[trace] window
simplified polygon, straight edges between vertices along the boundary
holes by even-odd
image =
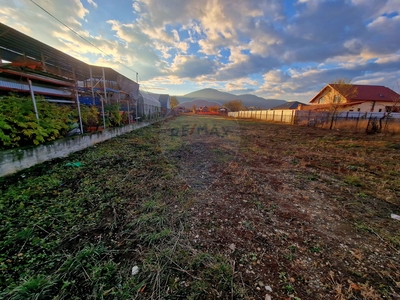
[[[349,112],[353,112],[353,109],[350,109]]]
[[[324,97],[321,97],[318,102],[320,104],[324,103]]]
[[[382,112],[382,109],[379,109],[379,112]]]
[[[333,103],[340,103],[341,101],[341,97],[339,95],[335,95],[334,98]]]
[[[357,108],[357,111],[360,112],[360,108]]]

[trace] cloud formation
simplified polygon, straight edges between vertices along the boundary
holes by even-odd
[[[193,90],[206,85],[229,91],[253,91],[260,96],[293,100],[307,101],[327,83],[338,78],[352,78],[355,83],[381,84],[393,88],[400,79],[400,40],[398,36],[400,29],[400,8],[398,0],[255,0],[240,1],[220,0],[135,0],[124,6],[111,5],[107,0],[77,0],[65,1],[34,0],[40,5],[67,25],[108,54],[100,52],[77,36],[32,3],[21,0],[12,0],[0,6],[0,21],[90,63],[103,63],[107,61],[120,61],[113,67],[131,78],[133,73],[121,65],[125,65],[140,73],[143,83],[153,88],[164,88],[173,93],[185,93],[189,85]]]

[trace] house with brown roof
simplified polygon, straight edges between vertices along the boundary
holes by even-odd
[[[272,108],[270,109],[275,110],[294,110],[298,109],[299,105],[303,107],[309,105],[298,101],[289,101],[285,103]]]
[[[337,112],[381,112],[400,111],[400,95],[394,91],[384,86],[370,85],[361,85],[351,84],[347,89],[349,88],[353,89],[351,93],[345,93],[341,91],[340,85],[336,84],[328,84],[318,93],[313,97],[309,103],[309,106],[304,106],[300,105],[298,109],[301,110],[329,111],[334,105]]]

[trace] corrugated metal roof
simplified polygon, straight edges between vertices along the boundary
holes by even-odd
[[[103,67],[90,65],[72,57],[65,53],[45,44],[1,23],[0,24],[0,55],[2,59],[9,61],[20,61],[26,59],[42,62],[42,54],[45,58],[45,64],[57,70],[62,77],[74,78],[73,71],[77,80],[83,81],[90,78],[90,66],[92,70],[93,77],[102,77],[102,69]],[[106,80],[118,81],[117,80],[119,76],[125,77],[111,68],[105,67],[104,68]]]

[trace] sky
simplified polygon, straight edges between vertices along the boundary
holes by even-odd
[[[235,94],[253,94],[265,98],[307,102],[327,84],[336,80],[346,78],[356,84],[384,85],[400,93],[400,0],[117,0],[0,0],[0,22],[90,64],[110,67],[134,80],[138,72],[141,89],[150,92],[174,95],[182,95],[204,88],[212,88]],[[59,20],[55,19],[35,4],[39,5]]]

